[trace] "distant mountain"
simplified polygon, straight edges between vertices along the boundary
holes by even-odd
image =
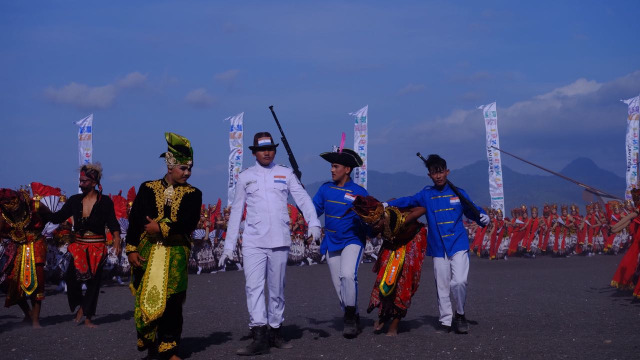
[[[570,204],[576,203],[581,206],[581,214],[584,214],[583,188],[559,177],[551,175],[531,175],[518,173],[503,165],[503,174],[505,190],[505,205],[508,210],[523,204],[541,206],[545,203]],[[386,200],[395,197],[411,195],[421,190],[424,186],[433,184],[426,174],[426,169],[423,177],[405,172],[393,173],[385,173],[369,170],[369,193],[379,199]],[[600,168],[591,160],[587,158],[578,158],[570,163],[563,169],[559,173],[609,193],[622,197],[626,185],[625,179],[613,173]],[[451,171],[449,178],[456,186],[463,188],[476,203],[482,206],[486,206],[490,204],[488,176],[488,166],[486,161],[479,161],[462,168]],[[307,185],[310,196],[314,195],[323,182],[317,182]]]

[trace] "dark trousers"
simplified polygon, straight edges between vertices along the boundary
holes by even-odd
[[[91,317],[95,315],[99,296],[104,262],[98,266],[96,272],[92,277],[85,281],[87,288],[83,296],[82,289],[82,281],[78,280],[76,268],[75,267],[73,261],[71,261],[66,277],[67,287],[67,293],[70,309],[73,313],[79,305],[82,307],[83,313],[86,317]]]

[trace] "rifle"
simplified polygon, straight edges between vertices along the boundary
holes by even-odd
[[[594,187],[585,184],[561,174],[553,171],[531,162],[524,159],[506,151],[501,149],[494,146],[490,146],[492,148],[517,159],[554,175],[571,182],[579,186],[584,188],[586,193],[589,193],[594,195],[624,201],[621,198],[607,193]]]
[[[300,182],[301,180],[301,172],[296,161],[291,148],[289,144],[281,126],[272,105],[269,108],[271,112],[279,130],[281,135],[281,140],[287,152],[290,163],[294,173]]]
[[[454,184],[450,182],[452,181],[447,180],[447,184],[449,185],[452,190],[460,200],[463,206],[467,208],[473,213],[475,217],[479,219],[480,217],[480,212],[472,202],[464,196],[461,193]],[[422,156],[420,152],[419,151],[416,155],[426,164],[427,160]]]

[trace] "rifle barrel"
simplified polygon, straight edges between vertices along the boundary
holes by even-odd
[[[294,173],[301,183],[301,178],[302,174],[296,161],[291,148],[289,144],[275,112],[272,104],[269,108],[276,123],[281,135],[281,140],[287,152],[290,164]]]
[[[494,146],[490,146],[493,148],[512,157],[529,164],[542,170],[550,173],[561,178],[571,182],[579,186],[584,188],[590,192],[598,195],[613,199],[624,200],[614,195],[609,194],[601,190],[583,183],[561,174],[548,169],[517,156]]]

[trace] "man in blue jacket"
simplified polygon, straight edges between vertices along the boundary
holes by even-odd
[[[448,332],[451,328],[453,315],[450,293],[452,293],[456,303],[455,328],[456,333],[468,333],[468,325],[464,311],[464,307],[466,299],[466,289],[469,266],[469,241],[467,233],[463,225],[463,215],[483,226],[488,224],[489,218],[481,207],[459,197],[470,198],[462,189],[453,189],[447,178],[450,171],[447,167],[446,161],[438,155],[431,154],[425,162],[434,186],[427,186],[415,195],[396,199],[388,202],[388,206],[394,206],[399,208],[420,206],[425,208],[428,225],[427,250],[427,255],[433,257],[434,269],[434,274],[437,286],[439,310],[440,314],[439,322]],[[462,206],[466,202],[476,208],[477,212],[467,206]]]
[[[360,330],[358,325],[359,319],[357,304],[358,284],[357,274],[367,233],[367,228],[355,212],[348,212],[357,195],[368,196],[367,190],[353,182],[350,175],[354,169],[363,165],[363,159],[354,151],[346,148],[339,151],[326,152],[319,155],[331,164],[332,181],[324,183],[313,198],[313,202],[318,216],[325,215],[325,234],[320,247],[321,254],[326,255],[332,280],[344,312],[344,323],[343,336],[350,339],[356,337]]]

